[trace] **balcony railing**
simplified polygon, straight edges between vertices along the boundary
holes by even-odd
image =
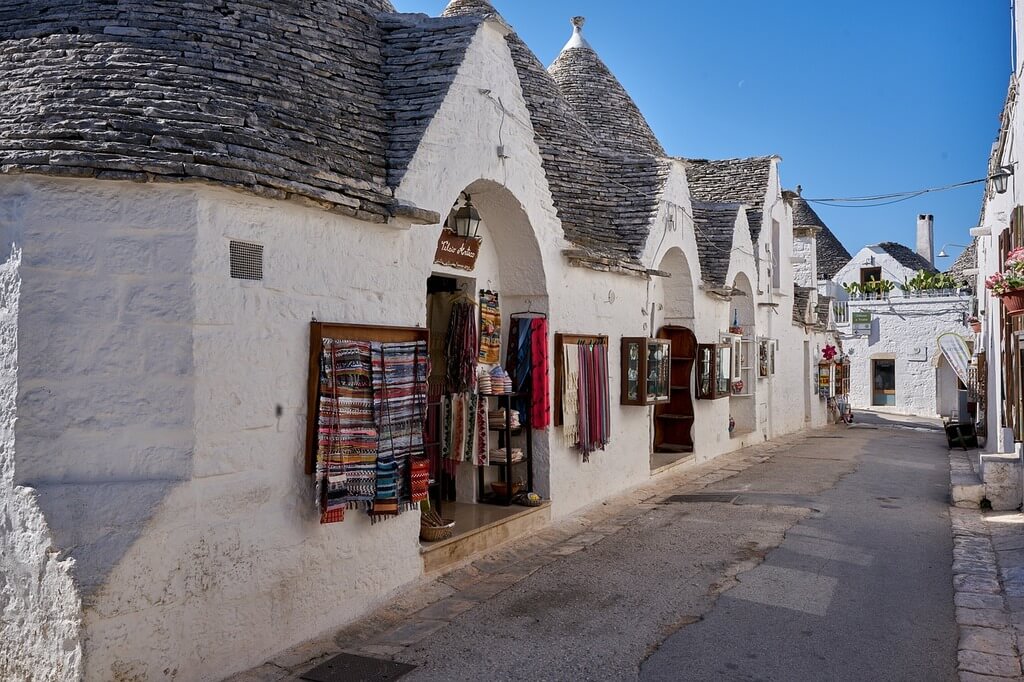
[[[850,324],[850,310],[848,301],[833,301],[833,312],[836,325],[846,325]]]

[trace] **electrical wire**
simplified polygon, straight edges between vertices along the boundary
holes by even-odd
[[[891,205],[916,198],[927,194],[948,191],[987,182],[987,178],[982,178],[942,186],[904,192],[856,197],[805,199],[808,203],[814,203],[841,208],[867,208]]]

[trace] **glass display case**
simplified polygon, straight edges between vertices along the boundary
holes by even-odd
[[[621,358],[622,395],[621,405],[653,405],[668,402],[670,398],[670,389],[671,341],[663,339],[652,339],[644,337],[624,337],[622,341]]]
[[[728,397],[732,391],[733,351],[733,343],[721,343],[717,344],[702,344],[698,345],[697,362],[697,398],[711,400]]]

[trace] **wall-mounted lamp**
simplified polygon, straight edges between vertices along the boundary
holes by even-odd
[[[472,203],[470,195],[467,194],[465,204],[455,212],[453,219],[456,233],[460,236],[470,238],[476,238],[478,235],[479,226],[481,222],[481,218],[479,213]]]
[[[994,173],[989,178],[992,182],[995,190],[997,194],[1003,194],[1007,191],[1009,178],[1014,174],[1014,169],[1012,165],[1002,166]]]
[[[945,258],[950,256],[945,252],[946,247],[951,247],[969,248],[969,245],[964,245],[951,243],[947,243],[942,247],[937,255],[938,258]]]

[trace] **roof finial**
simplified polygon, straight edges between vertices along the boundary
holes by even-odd
[[[796,193],[798,196],[802,196],[802,186],[798,184],[796,188]]]
[[[583,38],[582,29],[586,21],[585,17],[581,16],[575,16],[571,18],[571,23],[573,27],[573,35],[563,48],[563,52],[570,49],[579,48],[585,48],[592,49],[588,42]]]

